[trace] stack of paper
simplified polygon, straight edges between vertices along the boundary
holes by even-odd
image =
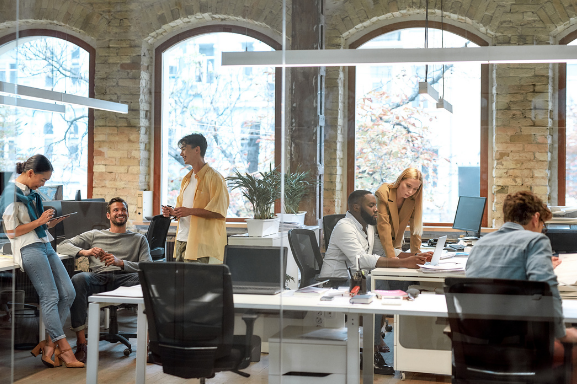
[[[331,289],[329,288],[324,288],[313,286],[306,286],[295,291],[294,294],[297,295],[303,294],[304,295],[323,295]]]
[[[119,297],[126,297],[139,298],[143,296],[142,291],[141,285],[134,286],[127,287],[121,286],[115,290],[101,293],[96,293],[96,295],[112,296]]]
[[[460,273],[465,274],[465,263],[440,263],[436,266],[432,265],[419,265],[421,272],[426,273],[441,273],[439,272],[446,273],[450,272],[453,273]]]

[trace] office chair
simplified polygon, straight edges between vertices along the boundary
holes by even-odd
[[[245,377],[251,376],[238,370],[248,367],[251,359],[251,344],[255,315],[245,314],[246,335],[233,335],[234,323],[234,308],[231,277],[228,267],[224,265],[209,265],[193,263],[179,263],[175,262],[159,263],[140,263],[139,276],[141,281],[149,328],[150,342],[150,350],[161,357],[163,372],[183,378],[200,378],[202,383],[220,371],[231,371]]]
[[[167,234],[170,227],[171,219],[162,215],[155,215],[150,222],[146,236],[147,240],[149,244],[150,252],[151,257],[153,261],[161,261],[164,259],[165,251],[165,246]]]
[[[345,217],[345,214],[331,214],[333,215],[328,215],[324,216],[322,220],[323,222],[323,229],[325,251],[328,248],[331,234],[337,222],[341,219]]]
[[[329,278],[319,279],[318,276],[322,267],[323,261],[314,231],[306,229],[293,229],[288,232],[289,244],[294,258],[301,274],[299,289],[315,283],[319,281],[329,280],[329,286],[336,288],[346,282],[348,278]],[[315,267],[315,262],[318,267]]]
[[[445,294],[449,316],[450,334],[453,352],[453,383],[478,383],[497,382],[534,383],[571,382],[571,344],[565,344],[565,370],[553,370],[553,349],[554,337],[553,298],[548,283],[544,282],[475,278],[446,278]]]

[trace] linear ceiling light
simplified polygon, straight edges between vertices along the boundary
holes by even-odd
[[[418,83],[419,89],[419,96],[424,99],[428,101],[433,103],[437,103],[439,99],[439,95],[438,91],[435,90],[431,84],[425,81],[424,82],[420,82]]]
[[[449,112],[452,113],[453,113],[453,109],[452,104],[448,102],[441,97],[440,97],[437,103],[436,104],[437,109],[444,109]]]
[[[128,113],[128,105],[124,104],[107,101],[64,93],[52,91],[0,81],[0,93],[6,94],[12,96],[17,96],[37,99],[39,100],[48,101],[97,109],[125,114]]]
[[[455,48],[421,48],[401,49],[397,48],[381,49],[361,49],[289,50],[285,51],[286,67],[344,66],[372,65],[385,64],[445,64],[468,63],[488,64],[513,63],[577,63],[577,46],[557,45],[530,45],[528,46],[494,46]],[[222,52],[222,66],[269,66],[282,67],[282,51],[258,52]]]
[[[0,95],[0,105],[5,105],[38,110],[42,110],[50,112],[61,113],[65,113],[65,106],[63,105],[46,103],[33,100],[30,100]]]

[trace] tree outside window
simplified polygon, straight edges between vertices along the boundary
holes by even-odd
[[[162,146],[162,203],[174,205],[180,189],[180,182],[189,169],[183,163],[177,143],[180,138],[194,132],[202,133],[208,140],[208,149],[204,160],[225,177],[233,174],[236,169],[242,173],[268,170],[274,162],[275,74],[273,67],[260,67],[247,71],[243,68],[228,68],[220,66],[221,52],[242,51],[249,48],[256,51],[272,51],[271,47],[254,38],[233,33],[219,32],[196,36],[183,41],[163,53]],[[230,191],[230,204],[227,217],[249,217],[253,208],[238,191]]]
[[[359,66],[356,70],[355,162],[355,189],[365,189],[374,191],[384,182],[393,182],[405,168],[412,167],[420,169],[425,177],[425,189],[424,222],[453,222],[459,195],[480,196],[480,65],[459,64],[455,65],[416,66],[398,65],[376,66]],[[424,28],[410,28],[384,34],[365,43],[358,49],[389,48],[424,48]],[[429,28],[429,47],[464,47],[477,45],[455,34]],[[426,79],[453,107],[453,114],[437,109],[435,104],[422,100],[418,93],[418,82]]]

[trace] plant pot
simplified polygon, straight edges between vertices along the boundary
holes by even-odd
[[[246,219],[247,224],[248,236],[251,237],[261,237],[273,234],[278,233],[280,221],[277,217],[272,219]]]
[[[304,225],[305,215],[306,215],[306,211],[299,211],[299,213],[295,214],[280,214],[280,213],[276,215],[280,220],[281,221],[286,222],[297,223],[303,225]]]

